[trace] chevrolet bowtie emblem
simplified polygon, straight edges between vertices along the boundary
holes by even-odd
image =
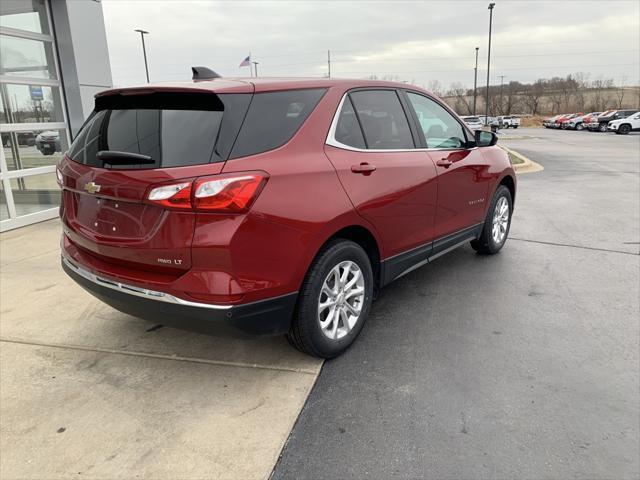
[[[85,183],[84,189],[89,193],[93,194],[99,192],[101,187],[100,185],[96,184],[93,181],[86,184]]]

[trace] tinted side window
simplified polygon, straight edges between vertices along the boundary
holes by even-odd
[[[370,91],[357,91],[350,94],[354,106],[357,112],[364,134],[366,144],[368,149],[411,149],[415,147],[407,119],[396,92],[391,90],[372,90]]]
[[[336,127],[335,136],[335,140],[345,145],[365,150],[366,146],[363,135],[350,98],[347,96],[343,104]]]
[[[313,110],[324,93],[326,89],[307,89],[305,90],[292,90],[276,92],[258,93],[254,95],[245,120],[229,158],[234,158],[256,154],[277,148],[289,141]]]
[[[466,139],[463,128],[457,120],[445,109],[436,102],[424,96],[410,92],[406,92],[409,100],[415,111],[421,128],[424,133],[425,138],[428,148],[460,148],[465,145]]]

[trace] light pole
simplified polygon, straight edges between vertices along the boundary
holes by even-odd
[[[474,82],[473,103],[473,114],[475,117],[476,113],[476,109],[477,91],[477,79],[478,61],[478,57],[479,47],[475,47],[475,59],[474,78]]]
[[[500,75],[501,80],[500,89],[500,110],[502,114],[504,114],[503,107],[503,81],[506,76],[504,75]],[[506,113],[509,114],[509,112]]]
[[[139,32],[141,36],[142,43],[145,68],[147,83],[150,83],[149,78],[148,65],[147,60],[145,43],[144,36],[145,34],[149,34],[149,32],[140,29],[136,29],[135,32]]]
[[[492,19],[493,9],[496,3],[489,3],[488,8],[490,12],[489,32],[488,47],[488,53],[487,76],[486,95],[485,118],[485,123],[488,123],[489,105],[490,101],[489,96],[490,69],[491,42],[492,26]]]

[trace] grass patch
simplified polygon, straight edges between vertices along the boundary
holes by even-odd
[[[507,152],[512,164],[514,165],[518,164],[522,164],[525,163],[521,158],[511,153],[512,152]]]

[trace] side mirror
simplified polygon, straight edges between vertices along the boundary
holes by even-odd
[[[498,137],[495,133],[481,130],[475,130],[475,142],[478,147],[486,147],[496,145],[497,141],[498,141]]]

